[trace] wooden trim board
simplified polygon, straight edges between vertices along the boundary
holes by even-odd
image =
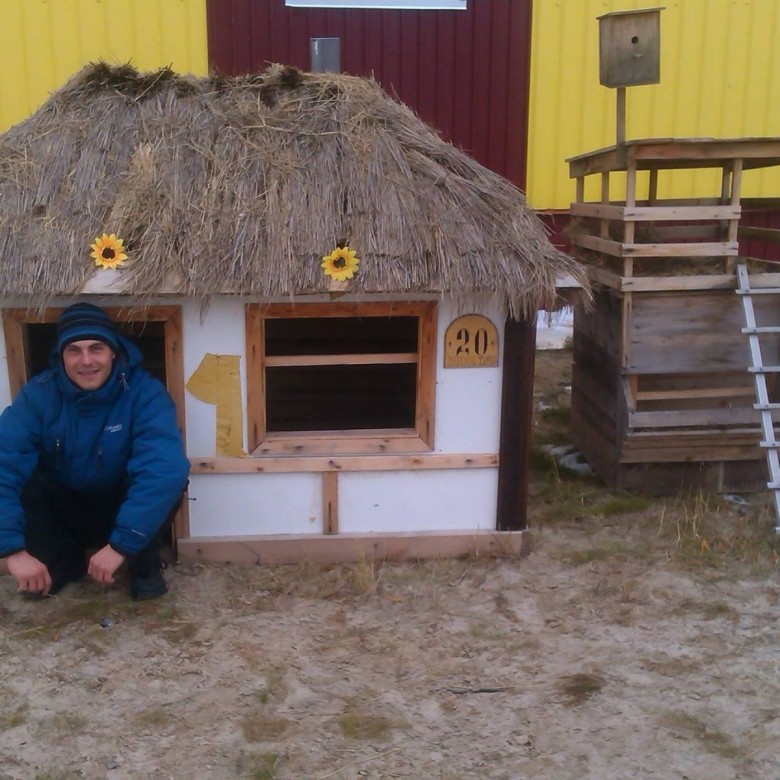
[[[179,540],[178,549],[180,562],[213,562],[252,565],[298,564],[304,561],[310,561],[325,565],[366,561],[402,561],[438,558],[452,558],[470,555],[479,556],[512,557],[524,556],[530,552],[531,538],[527,530],[506,532],[488,531],[347,534],[337,535],[284,535],[225,537],[198,537]]]

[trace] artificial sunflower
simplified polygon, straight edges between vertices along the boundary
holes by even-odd
[[[325,275],[329,276],[336,281],[341,281],[352,279],[358,268],[360,261],[356,256],[355,250],[350,250],[348,246],[343,247],[337,247],[328,255],[323,257],[321,266]]]
[[[104,233],[101,237],[96,238],[94,243],[89,247],[92,249],[91,256],[95,261],[96,265],[105,269],[115,269],[117,266],[122,265],[127,256],[124,252],[123,241],[114,234],[109,235]]]

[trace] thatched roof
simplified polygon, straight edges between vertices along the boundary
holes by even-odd
[[[151,74],[99,63],[85,67],[30,117],[0,136],[0,295],[37,298],[78,293],[93,274],[120,273],[122,290],[143,298],[165,290],[203,299],[222,292],[277,297],[326,291],[330,280],[322,274],[321,257],[343,242],[356,251],[362,265],[348,289],[363,293],[379,292],[461,294],[499,291],[517,316],[554,302],[556,276],[568,273],[583,281],[578,263],[551,246],[543,226],[516,187],[443,140],[406,107],[391,98],[372,80],[333,74],[310,74],[274,65],[262,74],[235,78],[178,76],[166,68]],[[119,272],[98,270],[89,256],[89,245],[104,231],[123,238],[129,258]]]

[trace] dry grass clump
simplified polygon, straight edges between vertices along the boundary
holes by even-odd
[[[662,505],[658,522],[658,537],[670,558],[681,564],[702,566],[717,569],[727,560],[739,561],[750,565],[761,571],[776,567],[780,561],[778,553],[778,544],[770,514],[771,507],[758,505],[750,511],[734,511],[722,497],[700,490],[692,493],[680,494]]]
[[[389,719],[383,716],[370,715],[360,711],[347,711],[341,715],[338,722],[340,730],[345,737],[356,740],[376,740],[385,741],[389,739],[395,724]]]
[[[258,742],[275,741],[284,735],[292,725],[287,719],[270,715],[260,708],[243,717],[240,725],[243,736],[249,742]]]
[[[567,705],[572,706],[577,706],[585,703],[594,697],[604,687],[606,680],[600,673],[577,673],[565,676],[558,681],[557,689]]]
[[[664,713],[661,718],[662,724],[671,731],[685,738],[693,738],[709,752],[722,758],[735,759],[746,757],[744,751],[734,739],[697,716],[683,712],[670,710]]]

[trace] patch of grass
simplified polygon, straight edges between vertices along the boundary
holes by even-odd
[[[273,698],[278,696],[286,690],[283,679],[283,671],[279,669],[273,669],[266,674],[263,686],[257,690],[255,696],[261,704],[265,704]]]
[[[528,506],[530,524],[559,524],[594,516],[599,514],[598,508],[603,496],[603,489],[596,487],[587,479],[578,474],[576,480],[561,479],[557,477],[553,479],[548,478],[541,484],[531,485],[531,499]]]
[[[650,498],[642,496],[614,496],[601,505],[600,512],[604,517],[609,517],[615,515],[629,514],[643,511],[649,508],[653,503]]]
[[[565,703],[571,706],[577,706],[590,700],[604,687],[605,679],[599,673],[577,673],[572,675],[568,675],[560,679],[557,687],[560,694],[564,697]]]
[[[377,571],[373,561],[369,561],[363,560],[351,568],[349,574],[350,581],[357,595],[362,596],[372,595],[376,591],[378,583]]]
[[[84,777],[83,773],[80,770],[56,769],[46,770],[37,772],[34,776],[34,780],[77,780]]]
[[[741,561],[753,566],[757,572],[764,572],[768,569],[776,569],[780,561],[778,543],[771,518],[765,517],[754,517],[730,512],[719,497],[701,491],[681,494],[663,505],[658,524],[658,537],[667,547],[667,553],[671,559],[685,566],[701,566],[713,569],[721,569],[727,560]]]
[[[186,642],[193,639],[198,630],[198,623],[184,618],[177,606],[169,601],[157,601],[144,605],[143,624],[147,631],[156,633],[171,643]]]
[[[55,714],[41,721],[38,725],[37,729],[40,734],[48,738],[53,738],[60,739],[73,736],[84,732],[89,722],[87,718],[79,713],[69,712],[65,712]]]
[[[275,752],[268,752],[266,753],[252,753],[243,757],[240,763],[241,765],[239,769],[241,775],[254,780],[273,780],[276,776],[276,771],[279,767],[282,758],[280,754]]]
[[[156,707],[151,707],[139,713],[135,719],[139,725],[148,728],[159,729],[171,723],[173,719],[171,715],[163,708],[158,706]]]
[[[28,708],[26,705],[22,705],[14,710],[0,715],[0,731],[4,731],[12,729],[27,722],[28,712]]]
[[[564,426],[568,429],[571,424],[571,411],[569,406],[552,406],[539,411],[539,416],[542,421],[553,425]]]
[[[241,725],[241,729],[245,739],[249,742],[259,742],[272,741],[279,738],[287,731],[290,726],[290,722],[284,718],[268,716],[262,710],[257,710],[243,718]]]
[[[745,757],[745,752],[730,736],[717,729],[713,728],[700,718],[683,712],[669,711],[662,716],[661,723],[673,732],[677,732],[683,737],[696,739],[707,751],[721,757],[736,759]]]
[[[643,560],[650,557],[651,551],[648,546],[628,543],[621,540],[609,539],[596,546],[577,549],[564,550],[559,555],[560,559],[564,560],[575,566],[579,566],[594,562],[601,561],[617,557],[639,559]]]
[[[393,728],[393,723],[388,719],[382,716],[375,716],[353,711],[343,713],[339,720],[339,726],[343,735],[351,739],[370,740],[380,740],[385,741],[389,739]]]
[[[686,598],[681,600],[675,605],[674,612],[678,614],[682,614],[699,613],[704,620],[714,620],[722,618],[726,618],[737,619],[740,614],[737,609],[725,602],[720,601],[714,602],[698,601]]]

